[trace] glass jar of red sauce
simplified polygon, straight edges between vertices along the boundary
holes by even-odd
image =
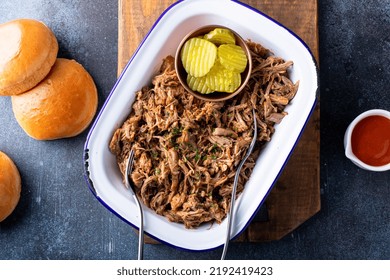
[[[348,127],[345,134],[344,139],[345,153],[347,158],[348,158],[358,166],[365,169],[373,171],[385,171],[390,170],[390,112],[385,110],[377,109],[373,109],[365,112],[356,117]]]

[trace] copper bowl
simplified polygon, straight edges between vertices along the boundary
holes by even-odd
[[[251,74],[252,64],[251,56],[250,51],[244,39],[233,30],[224,26],[218,25],[208,25],[190,32],[183,38],[178,47],[175,56],[175,68],[180,82],[187,91],[191,94],[197,98],[207,101],[221,101],[229,99],[233,97],[242,91],[249,80]],[[235,91],[230,93],[226,92],[215,92],[207,94],[202,94],[196,91],[191,90],[186,82],[187,74],[182,64],[180,53],[183,46],[186,41],[194,37],[202,36],[215,29],[216,28],[224,28],[230,30],[234,34],[236,41],[236,45],[239,45],[244,51],[247,57],[248,61],[247,65],[245,69],[241,74],[241,84]]]

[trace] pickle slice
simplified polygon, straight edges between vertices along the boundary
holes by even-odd
[[[188,74],[194,77],[201,77],[206,75],[210,70],[214,64],[217,56],[217,47],[212,43],[204,39],[198,38],[191,38],[184,44],[181,53],[181,57],[182,63],[184,68]]]
[[[206,76],[206,83],[209,88],[214,91],[223,92],[229,92],[227,93],[233,92],[240,86],[241,82],[241,76],[238,72],[229,70],[223,66],[219,63],[216,63],[215,65]]]
[[[235,37],[233,33],[229,30],[224,28],[215,28],[215,29],[204,35],[204,39],[208,40],[213,43],[218,45],[223,44],[235,44]]]
[[[194,77],[190,75],[187,75],[187,83],[190,88],[194,91],[204,94],[212,93],[213,91],[213,90],[209,88],[206,82],[206,79],[207,75],[202,77]]]
[[[247,58],[245,53],[241,47],[236,45],[230,44],[223,44],[225,45],[220,45],[218,48],[218,57],[220,61],[221,64],[226,68],[230,70],[239,72],[240,73],[244,71],[246,67],[247,63]]]

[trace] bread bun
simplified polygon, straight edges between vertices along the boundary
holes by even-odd
[[[19,172],[13,161],[4,153],[0,151],[0,222],[7,218],[13,211],[18,203],[20,198],[21,186],[21,180]]]
[[[17,121],[26,133],[33,138],[39,140],[51,140],[76,136],[86,129],[92,120],[96,112],[98,103],[97,90],[94,81],[87,71],[80,64],[73,60],[59,58],[54,65],[49,73],[44,80],[31,90],[19,95],[12,96],[12,108]]]
[[[58,43],[54,34],[46,25],[39,21],[31,19],[18,19],[0,25],[0,95],[15,95],[20,94],[36,86],[49,72],[56,59],[58,51]]]

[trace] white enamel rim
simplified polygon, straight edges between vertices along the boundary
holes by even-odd
[[[353,130],[358,122],[359,122],[365,118],[371,116],[382,116],[390,119],[390,112],[382,109],[372,109],[362,113],[355,118],[350,124],[347,129],[345,133],[344,138],[345,156],[349,159],[356,165],[366,170],[379,172],[386,171],[390,170],[390,163],[382,166],[372,166],[365,163],[355,156],[352,150],[351,139],[352,134]]]
[[[136,228],[138,223],[137,208],[131,196],[124,187],[114,156],[109,152],[108,145],[114,131],[121,125],[128,115],[137,90],[150,83],[153,76],[158,72],[162,59],[168,55],[174,56],[177,47],[183,37],[191,30],[206,25],[215,24],[224,25],[234,30],[244,38],[261,44],[286,60],[295,61],[289,76],[294,82],[300,80],[299,92],[286,110],[288,114],[276,129],[271,141],[267,144],[257,161],[251,177],[247,183],[244,191],[237,200],[235,222],[232,228],[232,236],[236,237],[247,227],[264,201],[281,172],[293,150],[315,106],[318,87],[317,69],[315,61],[307,46],[300,38],[277,22],[259,11],[239,2],[228,0],[186,0],[174,3],[161,15],[129,61],[105,102],[90,130],[86,140],[84,154],[85,176],[89,188],[99,201],[112,212],[126,222]],[[183,225],[171,222],[145,208],[145,232],[157,240],[178,248],[197,251],[210,250],[220,246],[225,242],[226,220],[221,224],[207,224],[195,229],[185,229]]]

